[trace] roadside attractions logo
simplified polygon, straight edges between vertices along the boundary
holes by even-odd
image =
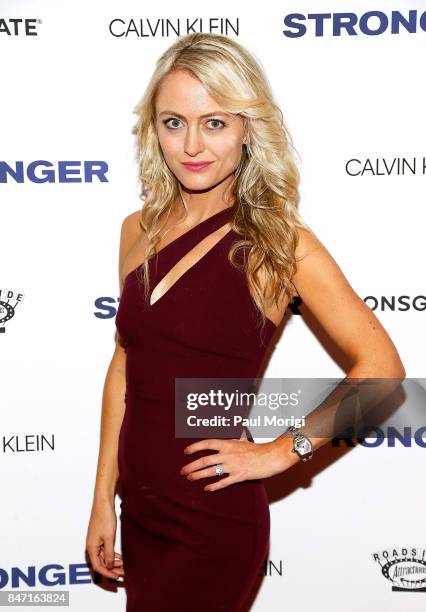
[[[5,324],[13,318],[16,314],[18,305],[21,304],[24,298],[24,294],[20,291],[13,290],[8,288],[0,288],[0,333],[5,333],[6,329]]]
[[[372,553],[372,558],[380,567],[382,576],[391,582],[392,586],[392,591],[407,591],[426,592],[426,550],[423,545],[418,547],[396,547],[382,550]]]

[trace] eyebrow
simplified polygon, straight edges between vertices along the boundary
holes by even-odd
[[[205,118],[210,116],[215,115],[229,116],[229,114],[219,110],[215,111],[213,111],[202,115],[201,114],[199,118]],[[169,110],[165,110],[160,113],[159,113],[158,117],[164,114],[170,114],[180,118],[180,119],[184,119],[186,118],[182,115],[176,112]]]

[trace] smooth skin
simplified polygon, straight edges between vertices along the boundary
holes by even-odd
[[[188,216],[185,222],[179,221],[183,204],[177,199],[170,215],[164,221],[161,241],[157,246],[158,251],[194,226],[232,203],[228,190],[241,157],[242,146],[246,137],[243,117],[230,115],[211,98],[198,80],[186,71],[177,71],[166,76],[159,89],[156,101],[156,128],[165,162],[179,181],[188,207]],[[322,243],[310,232],[300,229],[296,258],[302,258],[293,280],[304,303],[336,344],[353,364],[346,376],[357,378],[405,378],[405,370],[394,344],[380,322],[351,287],[337,264]],[[119,475],[117,462],[118,440],[125,409],[125,350],[117,332],[115,350],[107,372],[103,391],[100,445],[92,510],[86,538],[86,547],[93,569],[106,577],[117,578],[124,575],[123,563],[120,553],[114,553],[117,520],[114,507],[115,488]],[[218,453],[187,463],[180,473],[190,480],[215,476],[215,463],[221,463],[228,476],[205,487],[205,491],[213,491],[243,480],[269,477],[284,471],[299,461],[299,457],[291,452],[292,438],[281,438],[268,443],[253,443],[243,439],[238,440],[210,439],[198,441],[187,447],[188,454],[205,449],[215,449]],[[126,275],[143,262],[147,240],[139,225],[140,210],[125,217],[121,228],[119,258],[119,281],[121,294]],[[282,321],[289,299],[283,297],[277,306],[273,304],[265,286],[265,313],[277,326]],[[213,161],[207,168],[200,172],[191,172],[181,164],[185,161]],[[161,285],[162,296],[182,271],[182,266]],[[195,249],[190,252],[186,268],[199,257]],[[216,231],[210,240],[216,241],[229,226]],[[327,441],[313,440],[314,450]]]

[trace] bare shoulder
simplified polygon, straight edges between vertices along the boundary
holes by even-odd
[[[133,212],[126,216],[122,222],[121,228],[120,243],[120,247],[122,246],[125,248],[128,244],[132,242],[139,237],[141,232],[143,231],[140,222],[140,210],[138,210]]]
[[[343,297],[342,290],[351,290],[349,283],[337,262],[329,251],[312,229],[297,228],[298,236],[298,243],[295,253],[297,268],[292,280],[296,286],[303,301],[309,307],[320,301],[329,303],[333,293]],[[355,295],[349,296],[353,299]]]
[[[303,258],[317,250],[325,249],[325,247],[319,239],[311,228],[307,229],[305,228],[299,227],[297,228],[298,240],[298,244],[296,250],[296,259]]]
[[[126,216],[122,222],[120,235],[119,258],[119,270],[120,296],[126,275],[140,262],[136,258],[143,252],[145,240],[145,233],[140,224],[140,209]],[[133,261],[137,263],[133,266]]]

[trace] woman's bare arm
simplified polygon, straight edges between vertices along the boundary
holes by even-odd
[[[126,354],[117,334],[116,347],[107,371],[103,390],[101,423],[100,430],[100,442],[94,496],[94,503],[101,502],[108,502],[114,506],[115,489],[118,477],[118,464],[117,460],[118,448],[118,438],[125,411],[125,392],[126,388],[125,373]]]
[[[118,447],[119,435],[125,411],[126,375],[126,354],[122,339],[116,330],[114,353],[108,368],[103,388],[99,451],[95,486],[91,514],[86,539],[86,547],[93,570],[109,578],[117,578],[124,575],[123,564],[120,553],[115,553],[114,546],[117,519],[115,512],[115,490],[119,474],[118,465]],[[119,261],[119,282],[121,295],[125,276],[123,272],[128,253],[137,239],[139,232],[136,212],[124,219],[121,229]]]
[[[353,289],[335,260],[314,233],[301,228],[295,256],[299,259],[293,281],[304,303],[329,336],[346,356],[350,364],[345,378],[336,389],[318,408],[307,416],[302,431],[310,437],[314,449],[318,449],[336,434],[342,432],[336,430],[337,424],[344,425],[345,419],[350,424],[354,419],[357,408],[367,413],[397,390],[406,375],[404,367],[395,345],[380,321]],[[300,460],[296,454],[291,452],[292,446],[291,434],[285,433],[271,444],[286,451],[285,469]],[[373,388],[368,379],[375,379]]]
[[[115,349],[106,374],[102,398],[102,409],[100,433],[100,443],[94,497],[94,502],[98,501],[114,503],[115,489],[119,474],[117,458],[118,452],[118,438],[125,411],[126,372],[126,355],[122,340],[116,331]],[[119,257],[119,275],[120,297],[122,292],[124,277],[123,270],[127,256],[140,232],[137,222],[137,213],[133,213],[124,219],[121,227]]]
[[[309,309],[328,335],[346,356],[351,364],[350,377],[405,377],[405,372],[402,362],[395,346],[388,333],[375,315],[353,289],[331,254],[314,234],[304,229],[300,229],[298,246],[295,255],[302,258],[297,264],[297,271],[293,279],[305,306]]]

